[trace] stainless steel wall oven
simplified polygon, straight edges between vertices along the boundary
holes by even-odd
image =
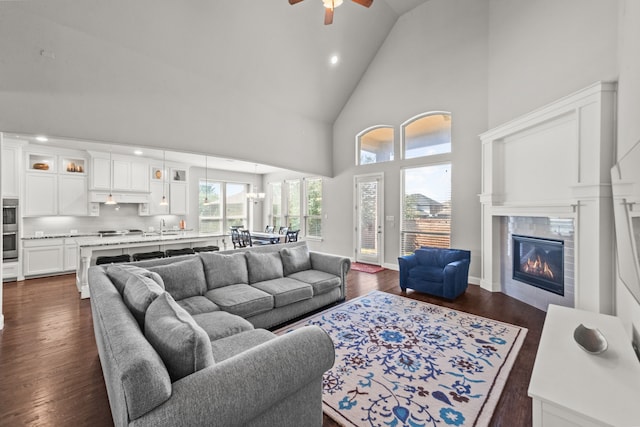
[[[12,260],[18,258],[18,245],[19,231],[18,227],[19,221],[19,204],[17,199],[3,199],[2,203],[3,217],[2,228],[3,226],[3,260]]]

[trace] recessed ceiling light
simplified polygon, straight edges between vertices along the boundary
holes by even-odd
[[[36,140],[40,142],[47,142],[48,140],[49,139],[45,136],[36,136]]]
[[[143,154],[143,152],[142,151],[138,149],[139,150],[135,150],[134,153],[134,154],[139,156]]]
[[[333,55],[332,57],[331,55],[330,62],[332,65],[336,65],[338,63],[339,59],[340,58],[336,55]]]

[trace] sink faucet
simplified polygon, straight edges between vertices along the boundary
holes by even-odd
[[[162,235],[165,228],[166,228],[166,224],[165,219],[160,219],[160,234]]]

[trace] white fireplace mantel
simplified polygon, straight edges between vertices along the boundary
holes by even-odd
[[[574,219],[575,232],[575,308],[612,314],[614,298],[613,252],[614,246],[612,199],[610,171],[615,159],[615,123],[616,83],[599,82],[582,90],[486,132],[480,135],[482,146],[482,193],[480,197],[482,208],[482,256],[481,287],[491,291],[500,291],[502,282],[501,273],[499,222],[502,216],[526,216]]]

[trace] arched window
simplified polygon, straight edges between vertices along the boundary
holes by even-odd
[[[403,146],[403,158],[408,159],[446,153],[451,153],[451,114],[447,112],[429,112],[414,117],[405,122],[401,127]]]
[[[392,126],[386,126],[382,125],[369,128],[359,133],[356,137],[356,164],[360,165],[390,161],[394,160],[394,130]]]

